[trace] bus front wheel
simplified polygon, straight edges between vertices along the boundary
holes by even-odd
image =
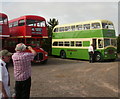
[[[61,51],[60,53],[60,57],[63,59],[67,58],[66,57],[66,55],[65,51]]]
[[[47,60],[48,62],[47,58],[46,60],[42,61],[41,64],[47,64]]]
[[[95,55],[94,59],[95,58],[94,60],[97,62],[103,61],[102,60],[101,53],[97,52],[96,51]]]

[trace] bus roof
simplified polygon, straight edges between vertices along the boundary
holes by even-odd
[[[26,15],[24,16],[23,16],[10,20],[9,23],[19,20],[24,19],[28,19],[37,20],[44,21],[46,19],[40,16],[34,15]]]
[[[113,23],[111,21],[107,20],[100,20],[102,19],[98,20],[85,21],[75,23],[67,24],[59,25],[55,26],[55,28],[59,27],[70,26],[75,25],[79,25],[82,24],[80,25],[84,24],[88,24],[96,22],[100,22],[107,23]]]
[[[7,15],[3,13],[0,13],[0,17],[7,18]]]

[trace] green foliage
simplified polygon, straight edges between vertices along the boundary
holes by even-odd
[[[46,50],[50,56],[52,51],[52,45],[51,47],[52,43],[52,32],[54,27],[59,24],[58,19],[57,21],[54,17],[52,20],[51,18],[48,22],[47,20],[47,25],[48,35],[48,39],[45,39],[43,43],[44,45],[43,46],[44,50]]]
[[[48,21],[47,22],[48,24],[47,25],[48,33],[49,37],[52,37],[52,32],[54,27],[59,24],[58,19],[57,21],[54,17],[53,19],[51,19]]]
[[[120,53],[120,33],[119,36],[117,38],[117,52]]]

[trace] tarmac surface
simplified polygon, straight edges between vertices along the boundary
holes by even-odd
[[[32,67],[32,80],[31,93],[31,97],[118,97],[118,67],[120,64],[120,59],[118,59],[114,62],[100,62],[90,63],[87,61],[71,59],[64,59],[53,57],[49,57],[47,64],[33,64]],[[9,69],[11,81],[11,92],[13,93],[14,86],[13,67],[14,66],[10,66]]]

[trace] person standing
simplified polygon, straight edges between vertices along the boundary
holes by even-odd
[[[92,63],[93,63],[94,52],[94,48],[92,43],[88,48],[89,58],[89,62]]]
[[[1,50],[0,53],[0,99],[9,99],[11,97],[10,90],[10,80],[9,76],[10,78],[9,73],[6,67],[6,62],[7,64],[10,60],[12,55],[12,53],[7,50]]]
[[[26,98],[24,99],[29,99],[30,95],[31,79],[31,61],[33,60],[37,53],[36,52],[31,46],[28,46],[28,49],[29,51],[30,49],[31,53],[29,52],[25,52],[25,51],[27,48],[27,46],[25,44],[21,43],[17,44],[15,49],[16,51],[12,56],[12,58],[14,66],[14,70],[15,86],[15,95],[16,99],[21,99]]]

